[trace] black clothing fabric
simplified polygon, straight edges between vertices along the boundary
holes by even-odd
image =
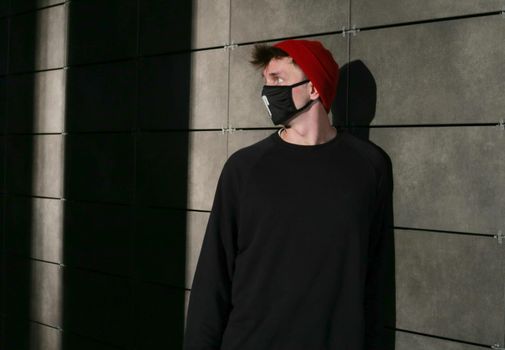
[[[392,169],[387,155],[375,144],[339,130],[336,137],[323,144],[302,145],[286,142],[277,132],[230,155],[224,165],[219,178],[191,289],[184,339],[184,350],[393,350],[385,329],[387,308],[393,298],[390,285],[393,262]]]

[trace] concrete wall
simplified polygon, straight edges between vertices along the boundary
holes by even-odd
[[[1,320],[0,349],[180,349],[190,288],[219,173],[229,154],[265,137],[274,130],[259,97],[262,81],[247,61],[255,41],[273,43],[288,37],[320,39],[330,49],[342,68],[341,88],[331,115],[335,123],[380,145],[392,158],[395,179],[396,309],[396,349],[470,350],[505,343],[504,247],[493,235],[505,231],[505,182],[505,131],[497,125],[504,116],[505,60],[505,1],[319,0],[274,1],[216,0],[212,1],[128,0],[0,0],[0,146]]]

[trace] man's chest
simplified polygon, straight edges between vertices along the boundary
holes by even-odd
[[[363,232],[369,223],[369,216],[375,189],[373,181],[373,174],[367,173],[365,169],[346,167],[335,162],[302,167],[284,166],[277,164],[273,166],[263,165],[255,168],[251,173],[240,199],[240,211],[239,244],[245,245],[254,240],[265,243],[276,240],[296,239],[298,235],[303,239],[309,237],[322,243],[336,239],[333,235],[339,232],[354,232],[358,229]]]

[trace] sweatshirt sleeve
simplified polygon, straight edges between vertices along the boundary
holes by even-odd
[[[393,179],[391,163],[388,156],[382,169],[377,190],[377,200],[370,233],[365,291],[365,348],[371,350],[393,350],[395,346],[395,335],[394,330],[389,329],[385,326],[395,327],[395,300],[394,239],[393,198]]]
[[[219,177],[211,210],[192,283],[186,321],[183,350],[219,350],[223,333],[231,310],[231,286],[236,253],[236,242],[238,214],[237,189],[237,177],[234,172],[232,163],[229,157],[224,166]]]

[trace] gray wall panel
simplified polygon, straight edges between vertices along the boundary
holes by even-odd
[[[182,1],[160,0],[151,0],[149,1],[140,1],[140,51],[144,54],[151,54],[212,47],[222,46],[229,41],[230,9],[230,0],[215,0],[211,1],[205,0]]]
[[[505,62],[505,22],[502,16],[489,16],[399,27],[394,27],[360,32],[351,39],[351,61],[361,59],[372,73],[377,85],[376,114],[371,124],[465,123],[472,122],[496,122],[504,115],[501,111],[505,109],[505,99],[501,98],[505,87],[505,72],[502,68]],[[359,100],[360,90],[351,88],[350,97]]]
[[[104,343],[124,348],[130,344],[134,327],[131,313],[133,302],[132,288],[128,279],[84,270],[66,268],[64,273],[63,286],[65,293],[63,312],[63,328],[70,333],[74,333],[100,341]]]
[[[231,9],[231,40],[236,43],[311,34],[341,30],[343,26],[348,26],[349,8],[349,0],[322,0],[318,1],[302,0],[281,0],[275,1],[261,0],[257,1],[239,0],[232,0]]]
[[[228,80],[229,58],[230,52],[221,48],[212,50],[196,51],[191,54],[191,75],[189,120],[188,127],[192,129],[215,128],[227,127],[228,113]]]
[[[85,1],[72,1],[68,3],[70,20],[68,24],[68,60],[69,64],[97,62],[135,56],[137,49],[137,0],[87,0]]]
[[[182,210],[174,210],[163,208],[138,208],[136,215],[136,234],[134,238],[134,258],[135,264],[133,274],[137,279],[169,285],[175,288],[184,289],[185,277],[186,211]]]
[[[22,321],[6,318],[6,335],[2,339],[1,345],[3,350],[62,350],[62,332],[58,329],[34,322],[24,320]],[[25,336],[30,333],[30,337]]]
[[[60,198],[62,196],[63,178],[63,143],[61,135],[8,135],[6,142],[6,189],[10,193]]]
[[[193,0],[192,15],[192,29],[191,48],[199,48],[217,46],[221,46],[229,41],[230,11],[230,3],[234,0],[215,0],[211,1],[205,0]]]
[[[227,140],[221,131],[196,131],[191,133],[181,132],[170,132],[168,137],[164,134],[143,134],[138,138],[137,188],[139,201],[144,204],[169,206],[177,208],[186,208],[204,210],[210,210],[217,182],[222,166],[226,159],[226,150]]]
[[[72,67],[67,70],[67,77],[66,130],[71,132],[80,131],[107,131],[132,130],[136,119],[138,106],[137,99],[137,65],[135,61],[128,61],[79,67]]]
[[[141,60],[140,64],[139,117],[139,126],[143,129],[186,129],[221,128],[226,126],[228,114],[228,52],[222,49],[195,51],[191,53],[173,54],[146,58]]]
[[[425,350],[429,349],[444,350],[480,350],[483,348],[478,345],[471,345],[454,341],[442,339],[433,338],[421,335],[413,334],[405,332],[396,332],[396,345],[395,350]]]
[[[63,203],[59,200],[41,198],[19,197],[6,197],[6,218],[5,225],[6,231],[5,244],[8,251],[27,258],[33,258],[56,263],[63,263]],[[29,220],[25,219],[28,217],[32,218]]]
[[[185,208],[186,203],[188,155],[187,153],[188,133],[184,132],[170,132],[169,134],[159,133],[151,133],[139,134],[136,141],[136,161],[135,172],[136,182],[137,202],[146,205],[159,205]]]
[[[12,17],[11,20],[9,55],[9,72],[23,72],[37,70],[49,69],[62,67],[65,63],[67,49],[66,44],[66,30],[67,4],[64,4]]]
[[[105,202],[132,203],[134,180],[133,174],[134,164],[134,141],[132,135],[126,134],[68,134],[65,138],[67,153],[73,155],[65,159],[65,197],[74,200],[89,200]]]
[[[134,225],[133,209],[129,206],[94,203],[66,200],[64,204],[64,264],[76,268],[81,268],[124,276],[130,276],[130,265],[132,254],[132,240]]]
[[[502,10],[504,6],[503,0],[461,0],[455,1],[433,0],[418,1],[414,0],[384,0],[380,1],[368,0],[351,0],[351,23],[359,27],[388,24],[395,23],[463,15]]]
[[[60,133],[64,131],[65,95],[66,91],[65,86],[66,71],[62,69],[17,75],[9,77],[7,81],[7,101],[8,105],[6,127],[7,132],[40,133]]]
[[[186,267],[185,284],[185,288],[191,289],[194,276],[198,260],[200,254],[206,227],[208,223],[210,212],[187,211],[186,218],[187,222],[186,233],[186,259],[185,263]]]
[[[4,282],[10,287],[5,289],[4,293],[6,314],[14,320],[21,321],[30,320],[46,324],[55,327],[60,327],[62,323],[62,271],[61,267],[55,264],[27,259],[23,257],[8,255],[8,259],[6,260]]]
[[[218,179],[224,164],[227,158],[227,134],[224,134],[220,131],[206,131],[204,132],[191,132],[188,145],[188,177],[187,181],[188,187],[186,208],[193,209],[211,210]]]
[[[502,338],[505,316],[500,305],[504,305],[503,284],[504,270],[503,272],[504,256],[501,247],[494,238],[423,231],[409,231],[396,229],[395,233],[396,261],[397,327],[401,329],[412,330],[433,335],[483,344],[493,344]]]
[[[251,45],[240,46],[232,50],[230,54],[230,85],[229,108],[229,126],[236,127],[272,126],[271,122],[260,95],[263,82],[261,75],[261,71],[255,69],[247,62],[251,59],[251,55],[253,48],[252,44]]]
[[[394,129],[378,128],[371,129],[371,140],[381,146],[392,158],[395,188],[394,194],[395,214],[395,225],[401,226],[470,232],[496,233],[505,226],[503,193],[505,193],[505,183],[500,181],[505,173],[505,138],[502,131],[497,127],[452,127],[448,128],[398,128]]]
[[[136,306],[133,319],[133,323],[135,330],[132,343],[135,349],[182,349],[182,342],[184,319],[184,301],[185,295],[183,289],[175,288],[153,284],[139,283],[134,286],[136,298],[135,301]]]
[[[48,6],[64,3],[67,0],[10,0],[10,12],[12,14],[24,11],[29,11]]]
[[[187,129],[189,122],[189,108],[191,80],[191,53],[187,53],[148,57],[144,58],[139,61],[139,98],[138,126],[142,129]]]
[[[192,30],[192,8],[194,1],[149,0],[151,1],[139,1],[139,50],[141,54],[147,55],[168,52],[187,50],[191,48]]]

